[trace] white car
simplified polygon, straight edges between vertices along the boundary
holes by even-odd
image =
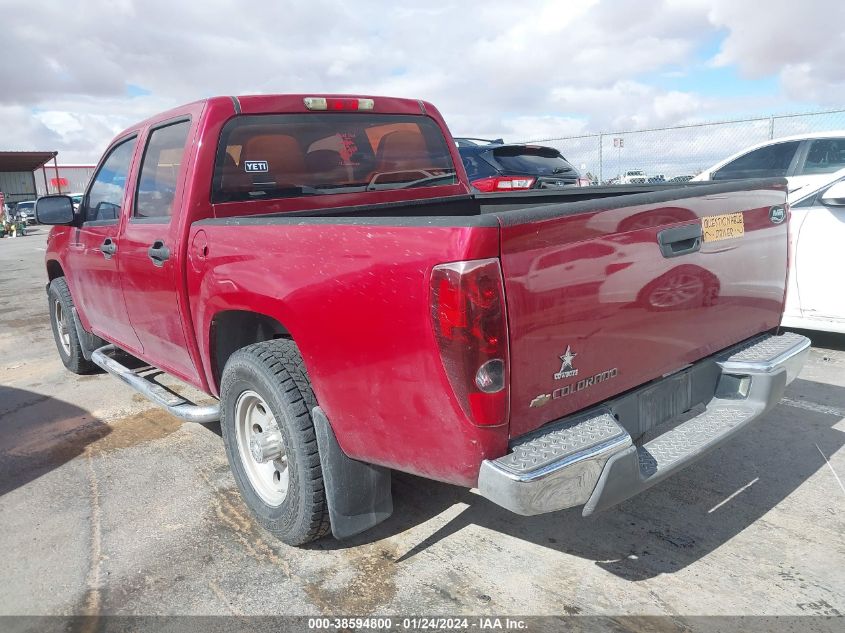
[[[645,184],[648,178],[646,174],[643,170],[628,170],[623,173],[619,181],[619,184]]]
[[[785,137],[766,141],[745,149],[710,167],[694,178],[693,181],[725,180],[762,177],[787,177],[790,201],[803,197],[806,188],[824,183],[830,174],[845,167],[845,131],[840,130]]]
[[[791,205],[790,230],[790,259],[792,263],[789,274],[785,312],[782,322],[783,326],[820,330],[845,334],[845,286],[842,282],[842,272],[845,266],[845,168],[833,174],[829,174],[823,184],[804,188]]]

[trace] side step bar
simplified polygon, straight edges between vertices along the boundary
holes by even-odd
[[[165,409],[175,416],[190,422],[203,423],[219,421],[219,404],[203,405],[196,405],[174,394],[155,382],[137,374],[117,361],[110,355],[120,350],[115,345],[106,345],[95,350],[91,355],[91,361],[109,373],[117,377],[151,401]]]

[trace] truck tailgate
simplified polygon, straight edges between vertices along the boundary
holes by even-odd
[[[787,272],[787,226],[785,208],[785,182],[779,179],[696,186],[580,202],[546,205],[500,213],[502,266],[505,283],[511,351],[511,436],[520,436],[548,422],[675,371],[708,355],[780,324]],[[685,407],[683,396],[675,402],[654,403],[657,408]]]

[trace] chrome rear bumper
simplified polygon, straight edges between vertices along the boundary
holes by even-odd
[[[792,332],[779,336],[767,335],[756,337],[697,363],[680,374],[674,374],[591,410],[554,422],[514,441],[510,453],[496,460],[484,460],[479,471],[479,491],[486,498],[518,514],[533,515],[584,505],[584,516],[616,504],[646,489],[691,463],[776,405],[782,397],[785,386],[797,376],[809,352],[810,340]],[[704,409],[692,417],[663,420],[642,419],[660,408],[643,405],[643,398],[650,397],[665,383],[668,389],[683,380],[689,393],[708,393],[707,398],[690,403]],[[627,429],[633,429],[667,431],[643,443],[636,444]]]

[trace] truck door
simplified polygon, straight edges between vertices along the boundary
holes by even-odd
[[[123,292],[132,325],[144,348],[144,358],[149,362],[183,379],[196,384],[198,373],[189,352],[183,324],[188,322],[179,299],[182,266],[179,248],[179,211],[185,178],[185,149],[191,126],[190,118],[185,117],[154,126],[148,132],[139,171],[138,181],[130,215],[121,235],[121,261]]]
[[[80,205],[81,224],[73,231],[67,253],[71,287],[75,302],[93,332],[134,353],[142,352],[143,348],[130,323],[121,287],[119,265],[122,254],[118,238],[120,217],[129,204],[127,183],[138,136],[133,135],[116,143],[107,153],[91,182],[87,192]]]

